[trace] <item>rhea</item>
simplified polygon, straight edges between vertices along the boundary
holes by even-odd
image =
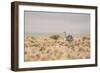
[[[73,36],[69,34],[68,36],[65,31],[64,34],[64,39],[65,43],[67,40],[70,44],[73,40]]]

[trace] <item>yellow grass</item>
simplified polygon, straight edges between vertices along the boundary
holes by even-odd
[[[83,40],[83,37],[74,37],[74,40],[72,42],[64,41],[65,40],[61,37],[57,40],[51,39],[50,37],[46,36],[42,37],[44,36],[40,37],[35,37],[35,38],[31,35],[25,35],[25,44],[24,42],[25,46],[25,61],[41,61],[56,60],[62,60],[77,59],[86,59],[90,58],[90,40],[88,39]]]

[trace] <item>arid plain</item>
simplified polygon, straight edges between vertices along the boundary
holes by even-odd
[[[55,34],[56,35],[46,35],[42,36],[38,35],[40,36],[29,35],[25,35],[24,44],[25,48],[24,55],[25,53],[24,57],[24,61],[46,61],[50,60],[48,61],[53,60],[67,60],[82,59],[86,59],[90,58],[90,38],[87,36],[79,36],[75,37],[77,36],[68,35],[65,37]]]

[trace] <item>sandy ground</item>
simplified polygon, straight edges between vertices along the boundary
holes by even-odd
[[[90,58],[90,40],[87,36],[86,39],[83,39],[83,37],[74,37],[74,40],[72,42],[64,41],[64,40],[61,36],[59,39],[55,40],[47,36],[43,37],[44,36],[40,37],[34,37],[31,35],[25,35],[25,44],[24,42],[25,46],[25,49],[24,54],[25,52],[24,59],[26,61],[41,61],[56,60],[62,60],[77,59],[86,59]]]

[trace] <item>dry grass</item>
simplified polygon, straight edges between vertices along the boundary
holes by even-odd
[[[55,40],[47,36],[43,37],[44,36],[40,37],[34,37],[31,35],[25,35],[25,61],[40,61],[55,60],[60,60],[75,59],[85,59],[90,58],[90,39],[87,37],[74,37],[74,40],[72,42],[64,41],[62,37],[58,38],[60,39]]]

